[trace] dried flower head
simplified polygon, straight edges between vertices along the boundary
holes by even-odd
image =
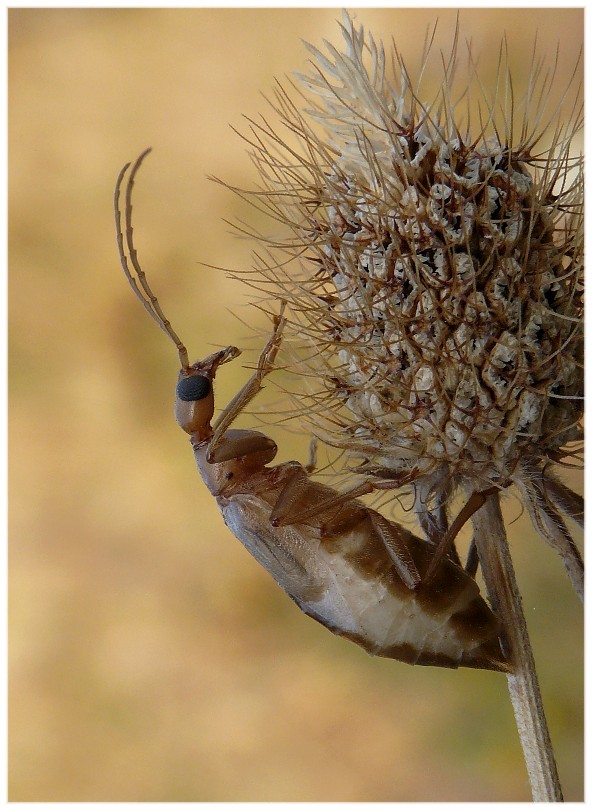
[[[366,474],[413,484],[421,522],[459,486],[469,491],[517,484],[540,533],[561,551],[573,581],[581,588],[579,556],[558,512],[574,516],[581,504],[548,471],[548,464],[574,454],[573,443],[581,439],[582,397],[583,164],[572,143],[583,122],[578,88],[569,87],[557,106],[545,108],[554,75],[533,52],[530,80],[523,99],[514,98],[505,45],[501,47],[497,78],[492,95],[483,89],[469,46],[465,69],[460,68],[458,37],[442,66],[441,86],[433,100],[423,99],[418,82],[414,87],[399,52],[393,58],[394,83],[388,81],[384,48],[346,15],[341,28],[345,46],[342,52],[326,42],[327,55],[308,45],[314,60],[309,74],[298,76],[298,92],[308,100],[303,113],[280,86],[273,104],[288,137],[264,122],[252,123],[251,147],[263,187],[251,195],[253,203],[290,228],[290,237],[270,239],[268,255],[258,257],[253,283],[273,298],[284,298],[290,307],[295,369],[308,380],[309,394],[298,393],[296,409],[318,437],[357,460]],[[422,73],[430,59],[430,47],[425,48]]]

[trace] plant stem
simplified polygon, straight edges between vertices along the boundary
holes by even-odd
[[[499,493],[491,495],[473,518],[474,534],[486,586],[492,607],[502,622],[505,641],[515,668],[514,672],[508,675],[508,686],[524,757],[530,780],[533,801],[561,802],[563,798],[552,746],[543,707],[537,675],[520,594],[516,580],[499,501]]]

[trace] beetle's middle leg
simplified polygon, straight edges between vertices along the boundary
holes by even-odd
[[[315,517],[326,515],[327,519],[323,521],[322,534],[325,538],[335,537],[364,523],[380,537],[401,578],[410,589],[417,587],[422,581],[417,568],[398,526],[373,510],[361,505],[340,512],[339,508],[349,503],[359,496],[373,491],[376,487],[368,481],[346,492],[327,495],[325,490],[309,480],[306,468],[297,467],[286,483],[270,515],[270,522],[274,527],[298,524]]]
[[[273,368],[274,361],[281,343],[281,336],[285,322],[283,315],[285,308],[285,302],[282,302],[279,315],[274,317],[274,327],[271,335],[258,359],[256,370],[241,390],[237,393],[220,414],[213,427],[214,432],[210,441],[207,456],[209,462],[214,463],[219,460],[216,456],[216,449],[223,435],[233,422],[260,390],[264,378]]]

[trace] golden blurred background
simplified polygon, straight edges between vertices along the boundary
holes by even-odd
[[[168,316],[196,358],[228,342],[252,349],[219,376],[218,403],[224,405],[246,378],[257,347],[240,320],[261,324],[246,287],[201,263],[237,269],[249,267],[251,245],[233,237],[225,220],[245,219],[258,228],[257,217],[230,192],[206,179],[210,173],[238,186],[252,187],[256,180],[243,143],[230,126],[247,129],[242,115],[270,115],[265,100],[275,80],[304,67],[308,55],[301,41],[339,40],[336,9],[14,9],[9,11],[10,297],[10,800],[15,801],[526,801],[530,794],[503,675],[422,668],[371,657],[302,615],[227,530],[194,467],[192,453],[172,414],[178,355],[131,294],[118,263],[111,207],[114,182],[120,167],[147,146],[155,148],[137,179],[134,227],[141,260]],[[581,608],[554,553],[536,537],[515,501],[507,500],[513,546],[566,800],[583,800],[583,665]],[[461,36],[471,38],[485,74],[494,70],[501,36],[506,30],[518,74],[526,74],[535,28],[542,54],[561,50],[559,87],[566,83],[584,34],[582,9],[462,9]],[[428,24],[439,18],[437,43],[447,48],[455,31],[456,11],[378,9],[356,11],[358,19],[388,44],[392,35],[413,67]],[[305,457],[307,440],[276,429],[282,460]]]

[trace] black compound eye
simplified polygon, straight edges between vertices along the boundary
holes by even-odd
[[[199,375],[196,375],[184,378],[177,384],[176,392],[179,399],[187,402],[200,400],[206,397],[210,392],[212,387],[211,382],[207,377]]]

